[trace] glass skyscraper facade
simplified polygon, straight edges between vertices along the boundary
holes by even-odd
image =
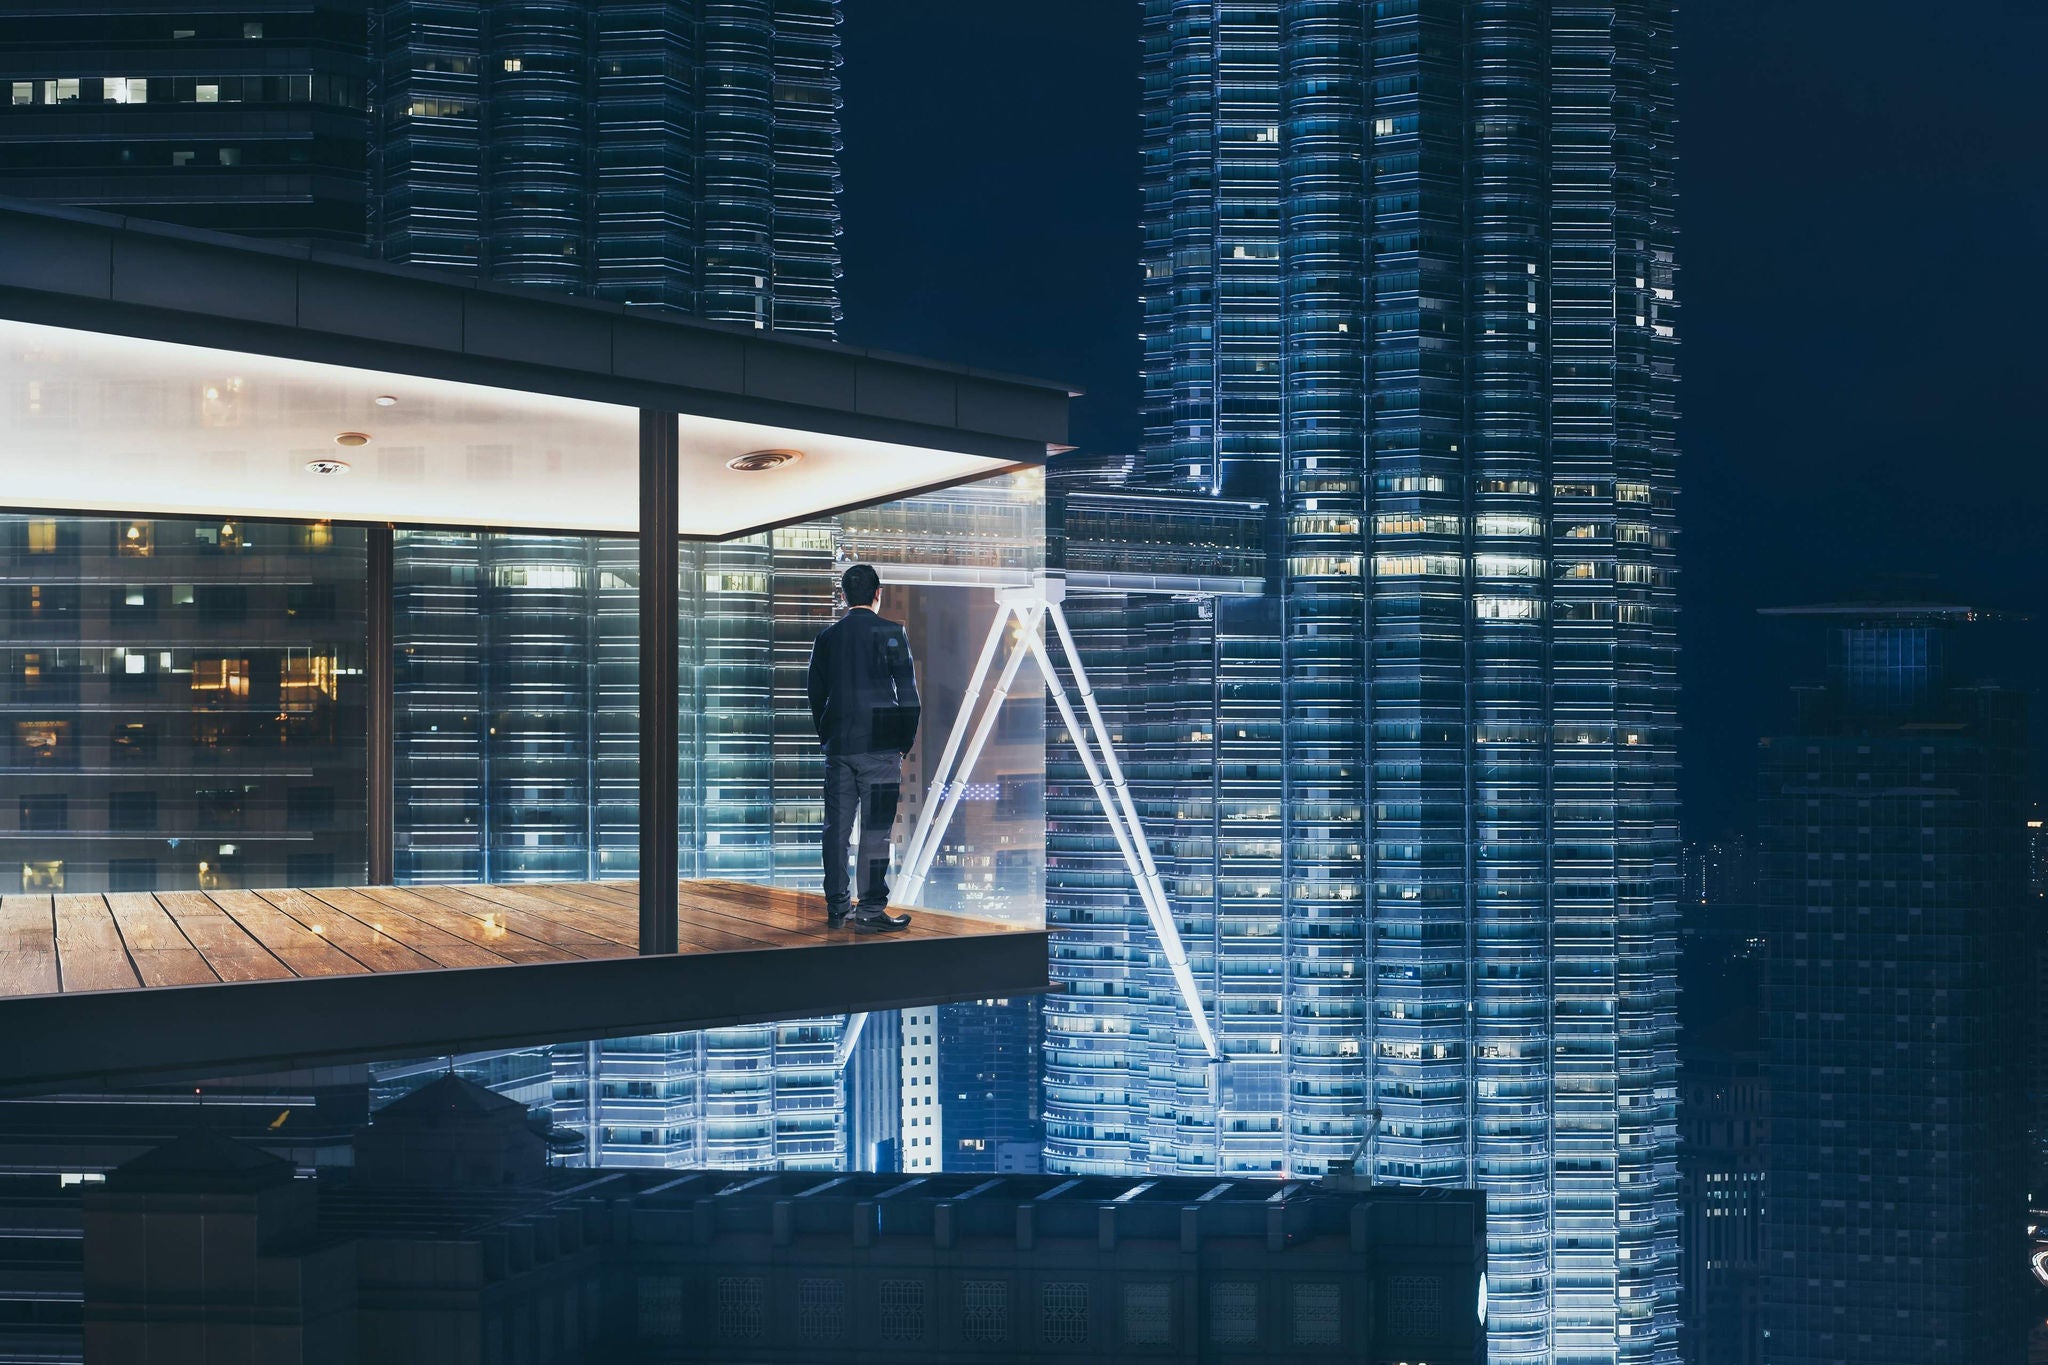
[[[2028,981],[2025,845],[2026,697],[1978,678],[1958,657],[1959,633],[1977,614],[1964,607],[1848,605],[1800,612],[1829,641],[1825,683],[1796,690],[1796,723],[1760,747],[1758,864],[1765,938],[1764,1038],[1770,1136],[1761,1311],[1764,1360],[1773,1364],[2022,1360],[2030,1313],[2018,1273],[2026,1258],[2026,1046],[2017,1030]]]
[[[364,869],[364,534],[360,528],[245,522],[7,515],[0,520],[0,722],[0,782],[8,794],[0,818],[0,891],[41,893],[213,889],[361,881]]]
[[[368,134],[364,0],[256,0],[197,8],[170,0],[101,0],[97,3],[31,2],[8,4],[0,42],[0,193],[218,230],[354,250],[364,244]]]
[[[504,283],[560,289],[757,327],[831,336],[839,320],[839,0],[626,0],[402,0],[371,7],[369,66],[378,125],[371,150],[369,236],[374,253],[387,260],[473,271]]]
[[[631,540],[434,532],[401,532],[396,557],[396,875],[399,882],[576,880],[637,877],[637,555]],[[885,610],[906,622],[925,695],[927,723],[906,765],[902,821],[914,821],[928,793],[927,773],[964,692],[974,639],[994,609],[990,590],[950,580],[960,570],[1030,571],[1041,563],[1041,480],[1029,473],[971,489],[932,494],[723,544],[687,544],[682,551],[682,874],[812,888],[819,880],[823,763],[812,727],[804,681],[812,639],[834,617],[838,567],[856,557],[879,564],[891,584]],[[833,1017],[629,1038],[536,1050],[525,1067],[489,1058],[503,1089],[551,1066],[556,1124],[584,1135],[590,1164],[833,1169],[896,1137],[887,1131],[849,1134],[847,1075],[833,1063],[845,1020]],[[1032,920],[1043,879],[1043,703],[1034,687],[1019,684],[967,789],[922,898],[926,905]]]
[[[837,0],[700,0],[629,4],[426,1],[373,8],[368,53],[378,121],[371,148],[369,241],[379,256],[744,325],[831,337],[839,321]],[[417,532],[398,538],[397,878],[401,881],[636,877],[637,871],[637,560],[631,540]],[[683,874],[805,885],[816,875],[821,774],[802,686],[810,639],[833,617],[835,536],[814,525],[683,552]],[[846,1162],[845,1084],[832,1061],[842,1022],[835,1018],[563,1046],[552,1051],[556,1121],[586,1135],[585,1160],[607,1164],[835,1167]]]
[[[1431,0],[1144,3],[1144,443],[1137,483],[1265,504],[1266,595],[1173,600],[1075,623],[1106,677],[1175,912],[1232,1067],[1215,1085],[1101,830],[1051,772],[1049,901],[1060,993],[1047,1000],[1048,1167],[1053,1170],[1313,1174],[1352,1157],[1376,1179],[1488,1191],[1491,1358],[1588,1364],[1676,1360],[1676,331],[1672,6]]]

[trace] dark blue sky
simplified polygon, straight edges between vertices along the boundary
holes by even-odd
[[[1707,835],[1746,823],[1754,737],[1779,717],[1793,665],[1758,625],[1755,608],[1859,590],[1884,573],[1932,576],[1923,590],[2034,616],[1994,641],[2008,680],[2032,688],[2048,669],[2048,477],[2041,436],[2048,345],[2048,115],[2037,95],[2048,10],[2030,0],[1960,0],[1939,8],[1900,0],[1710,0],[1681,10],[1682,191],[1686,799],[1688,833]],[[1072,381],[1090,392],[1077,408],[1077,440],[1090,448],[1127,448],[1136,442],[1137,0],[1033,0],[1027,6],[945,0],[850,0],[846,25],[846,340]]]

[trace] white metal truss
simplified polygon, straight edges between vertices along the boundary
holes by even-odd
[[[1132,877],[1209,1063],[1219,1068],[1224,1059],[1199,992],[1120,761],[1062,608],[1068,585],[1061,576],[1035,577],[1028,586],[998,588],[997,611],[944,747],[916,825],[904,849],[896,894],[904,904],[913,903],[925,884],[949,823],[1027,656],[1040,671]],[[1042,628],[1049,619],[1056,633],[1087,720],[1084,727],[1048,650]],[[840,1067],[849,1059],[866,1023],[866,1014],[849,1015],[834,1057]],[[1014,625],[1013,638],[997,679],[977,717],[983,689],[1004,645],[1006,629]]]

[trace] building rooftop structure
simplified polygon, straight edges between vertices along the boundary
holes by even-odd
[[[0,505],[13,512],[117,515],[146,547],[152,517],[218,517],[222,544],[248,519],[369,527],[366,780],[371,887],[392,881],[390,544],[394,526],[638,535],[640,867],[678,867],[679,541],[721,543],[825,515],[1038,466],[1066,439],[1067,387],[516,289],[123,218],[0,201]],[[690,1028],[1044,989],[1043,916],[1020,924],[930,913],[912,936],[862,944],[824,930],[821,904],[796,892],[668,880],[399,893],[200,885],[196,892],[69,895],[24,879],[24,894],[0,905],[0,1089],[19,1092],[75,1079],[193,1074]],[[45,723],[21,744],[82,748],[88,738]],[[256,686],[227,659],[216,667],[225,690]]]
[[[428,1360],[432,1342],[471,1341],[483,1362],[509,1360],[518,1341],[558,1360],[612,1359],[622,1349],[674,1360],[787,1361],[858,1349],[869,1359],[1356,1359],[1474,1365],[1483,1357],[1484,1196],[1473,1192],[1246,1179],[792,1173],[529,1170],[522,1179],[424,1182],[399,1163],[291,1182],[288,1162],[215,1160],[222,1188],[210,1193],[186,1178],[163,1190],[144,1176],[156,1156],[141,1159],[86,1193],[86,1348],[141,1344],[178,1326],[228,1332],[249,1317],[248,1285],[269,1286],[268,1329],[300,1341],[315,1322],[382,1360]],[[240,1219],[255,1257],[188,1276],[122,1250],[150,1219],[175,1238],[174,1216],[204,1206],[223,1220]],[[318,1258],[347,1304],[293,1302],[282,1291]],[[489,1119],[459,1104],[445,1121],[465,1130]],[[182,1142],[205,1157],[226,1139]],[[394,1120],[380,1114],[358,1142]]]

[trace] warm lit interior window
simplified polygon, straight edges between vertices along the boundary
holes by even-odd
[[[29,554],[49,554],[56,552],[58,539],[58,523],[52,519],[37,519],[29,522],[27,528],[27,549]]]
[[[248,659],[243,658],[194,658],[190,678],[190,688],[195,693],[210,694],[211,700],[240,699],[248,697],[250,680]]]
[[[22,890],[26,893],[38,893],[61,892],[64,888],[64,864],[62,860],[44,860],[23,863],[22,868]]]
[[[291,656],[285,661],[280,680],[281,700],[286,707],[308,708],[318,703],[321,699],[334,700],[338,694],[336,660],[330,655]]]
[[[1407,534],[1425,534],[1458,535],[1463,524],[1459,517],[1446,515],[1427,515],[1409,512],[1379,513],[1375,519],[1375,532],[1380,535]]]
[[[148,557],[153,554],[154,536],[154,524],[150,521],[131,521],[122,528],[118,540],[119,554],[133,557]]]
[[[60,752],[69,730],[69,721],[38,720],[17,722],[15,729],[17,744],[30,762],[52,762]]]

